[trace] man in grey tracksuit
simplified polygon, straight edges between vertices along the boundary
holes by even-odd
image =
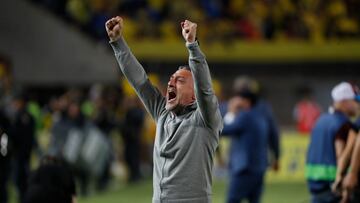
[[[117,60],[123,73],[132,85],[148,111],[156,122],[157,126],[155,143],[154,147],[153,198],[153,203],[167,202],[171,203],[184,202],[211,202],[211,189],[212,179],[213,157],[218,144],[219,135],[222,129],[222,121],[217,100],[213,91],[209,69],[204,55],[200,50],[196,37],[196,31],[197,25],[187,20],[181,23],[183,37],[186,41],[186,46],[189,52],[189,67],[182,67],[172,75],[168,83],[166,96],[162,95],[160,91],[151,84],[145,72],[128,47],[121,34],[123,27],[123,21],[121,17],[115,17],[106,22],[106,29]]]

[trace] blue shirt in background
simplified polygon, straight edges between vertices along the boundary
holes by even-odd
[[[267,111],[268,106],[259,103],[251,109],[239,112],[231,123],[225,123],[222,134],[231,136],[231,143],[229,165],[230,173],[239,173],[242,171],[249,171],[259,173],[264,173],[268,165],[268,149],[270,148],[277,160],[279,156],[279,138],[277,128],[273,119],[273,117],[268,115],[272,111]]]
[[[329,190],[336,177],[337,159],[336,157],[335,142],[336,139],[342,139],[346,141],[349,131],[354,126],[350,121],[346,115],[338,111],[333,112],[335,113],[326,113],[320,116],[315,125],[312,131],[311,138],[309,146],[307,155],[306,168],[306,177],[308,181],[308,185],[310,190],[314,194]]]

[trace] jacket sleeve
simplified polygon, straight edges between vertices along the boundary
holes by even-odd
[[[110,43],[114,51],[116,59],[120,67],[120,69],[135,90],[137,94],[140,98],[148,111],[156,122],[163,111],[165,111],[165,99],[158,89],[153,86],[149,80],[142,66],[135,57],[130,50],[124,39],[121,38],[118,40]]]
[[[221,131],[222,127],[223,127],[222,122],[221,114],[220,113],[218,101],[213,90],[211,78],[209,68],[204,55],[200,49],[197,41],[193,43],[186,43],[189,53],[189,66],[192,72],[194,80],[195,93],[198,109],[200,113],[203,120],[207,126],[216,131]]]
[[[270,149],[273,154],[275,159],[278,160],[279,160],[280,156],[280,139],[279,130],[277,126],[277,124],[273,115],[273,113],[271,108],[268,104],[266,107],[266,118],[269,125],[269,145]]]

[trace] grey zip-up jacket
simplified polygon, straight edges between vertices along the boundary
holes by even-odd
[[[204,55],[200,50],[198,42],[191,43],[187,43],[186,46],[189,52],[189,65],[191,69],[194,80],[196,102],[186,107],[181,113],[175,114],[165,109],[166,99],[150,82],[143,68],[131,52],[123,38],[110,43],[114,51],[121,70],[134,88],[150,114],[157,124],[153,156],[154,161],[153,182],[153,203],[165,202],[174,203],[187,202],[206,203],[211,202],[211,189],[212,181],[213,159],[218,144],[219,136],[223,126],[217,99],[212,88],[211,78],[208,66]]]

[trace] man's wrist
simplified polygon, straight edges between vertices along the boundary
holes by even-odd
[[[109,43],[112,43],[117,41],[121,39],[123,37],[121,36],[114,38],[109,38]]]
[[[196,40],[192,42],[186,41],[186,46],[194,46],[198,45],[198,41]]]
[[[193,43],[198,40],[197,39],[195,36],[195,38],[190,40],[186,40],[187,43]]]
[[[129,49],[124,39],[122,38],[124,37],[121,37],[119,38],[115,41],[109,41],[109,43],[113,49],[115,53],[115,54],[119,54],[123,52],[128,52],[129,50]]]
[[[186,40],[186,44],[193,44],[197,43],[199,46],[200,44],[197,37],[196,36],[194,40]]]

